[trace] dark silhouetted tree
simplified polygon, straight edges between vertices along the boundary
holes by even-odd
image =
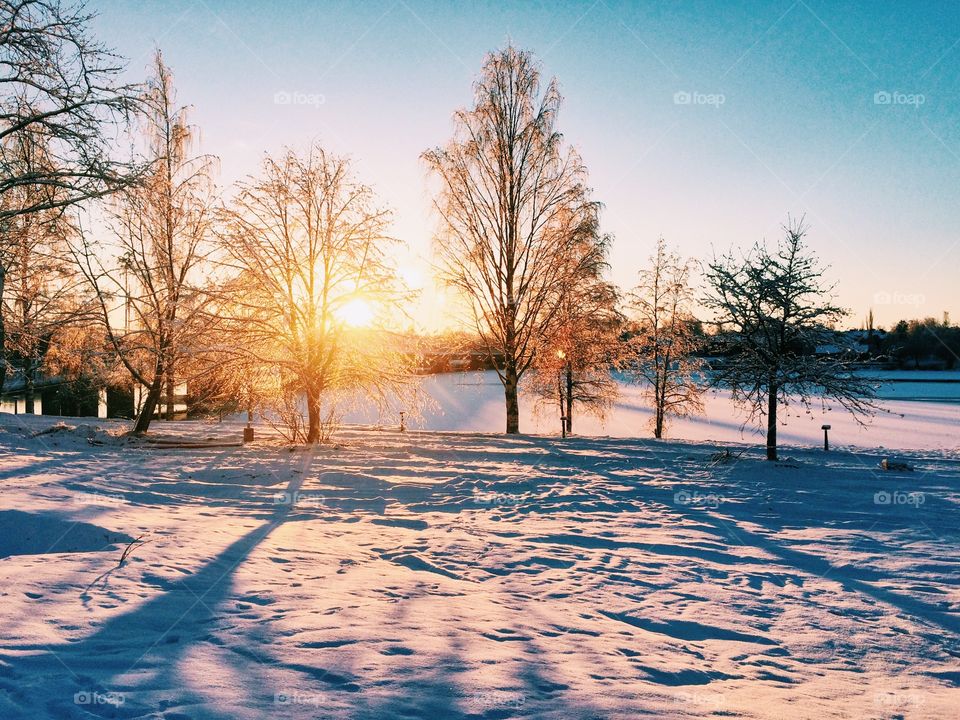
[[[838,352],[822,355],[816,353],[817,346],[838,342],[831,328],[848,313],[834,302],[834,286],[825,284],[823,268],[804,243],[806,229],[802,221],[788,223],[784,228],[784,237],[772,252],[763,244],[756,244],[746,257],[724,256],[709,263],[706,276],[710,288],[703,304],[715,313],[715,321],[724,324],[730,353],[725,363],[714,371],[713,382],[732,391],[734,400],[747,408],[751,418],[766,417],[766,452],[768,460],[777,460],[777,413],[779,407],[797,401],[808,407],[813,399],[834,399],[858,419],[875,409],[873,384],[855,373],[855,351],[838,348]]]

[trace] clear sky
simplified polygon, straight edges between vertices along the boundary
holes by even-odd
[[[485,53],[510,41],[538,55],[546,75],[557,76],[565,99],[559,126],[587,163],[596,197],[604,203],[603,229],[614,234],[613,280],[629,287],[661,234],[681,252],[701,258],[762,239],[775,240],[788,214],[808,216],[810,244],[826,263],[856,327],[871,306],[881,326],[902,318],[960,313],[960,2],[825,2],[821,0],[678,2],[419,2],[403,0],[249,2],[206,0],[93,0],[97,36],[129,59],[131,78],[143,77],[152,48],[159,46],[174,72],[181,102],[192,104],[205,151],[220,156],[224,186],[256,170],[263,153],[317,142],[354,158],[358,172],[397,213],[396,234],[411,246],[412,281],[425,283],[434,223],[421,152],[450,138],[452,112],[471,101],[471,86]],[[424,318],[437,308],[428,291]]]

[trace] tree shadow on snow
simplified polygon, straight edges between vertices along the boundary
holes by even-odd
[[[180,677],[178,667],[189,651],[200,643],[217,641],[215,634],[223,618],[216,608],[231,596],[234,573],[265,539],[288,519],[291,504],[277,504],[268,519],[232,543],[217,556],[197,571],[181,579],[168,581],[160,594],[131,611],[107,620],[94,633],[74,642],[50,646],[40,643],[17,646],[15,654],[0,654],[5,664],[0,670],[4,688],[35,716],[37,701],[45,699],[47,712],[56,717],[76,717],[80,710],[105,717],[145,715],[158,710],[155,702],[141,703],[136,696],[148,687],[177,697],[166,706],[192,706],[186,716],[228,720],[233,713],[221,714],[206,705],[205,695]],[[298,492],[304,477],[298,474],[287,485],[287,493]],[[111,692],[123,694],[123,703],[109,702]],[[235,706],[243,708],[245,697],[236,697]],[[107,700],[98,703],[96,693]],[[200,715],[192,711],[201,706]]]
[[[648,489],[658,496],[665,507],[738,546],[760,550],[801,572],[839,583],[845,591],[867,597],[915,617],[938,630],[960,635],[960,617],[942,608],[889,586],[913,582],[910,578],[891,570],[833,562],[827,558],[793,546],[804,544],[804,530],[816,531],[808,538],[816,543],[824,530],[847,534],[851,544],[848,548],[858,553],[883,554],[890,552],[890,547],[882,540],[870,536],[871,531],[901,532],[905,530],[929,537],[929,517],[919,514],[916,506],[877,505],[874,501],[873,488],[856,476],[847,484],[848,470],[835,470],[828,486],[820,480],[809,486],[804,481],[804,467],[779,467],[772,464],[763,467],[769,474],[760,482],[749,480],[735,470],[721,481],[700,488],[700,492],[723,494],[723,485],[733,489],[749,485],[751,492],[745,499],[722,499],[717,509],[697,508],[676,503],[672,489]],[[948,513],[953,508],[949,501],[927,492],[923,512]],[[777,536],[785,531],[801,531],[790,538]],[[830,499],[814,497],[817,492],[830,492]],[[924,556],[927,563],[936,561]],[[916,535],[901,543],[917,539]],[[830,513],[822,512],[829,505]]]

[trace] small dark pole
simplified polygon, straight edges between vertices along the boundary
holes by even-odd
[[[827,424],[823,424],[821,429],[824,431],[824,451],[829,451],[829,445],[828,432],[831,428],[831,425]]]
[[[248,389],[247,418],[247,424],[243,431],[243,442],[246,443],[254,441],[254,429],[252,424],[253,420],[252,393],[252,385]]]
[[[562,438],[566,438],[566,417],[564,411],[564,398],[562,381],[558,374],[558,397],[559,401],[558,403],[560,411],[561,430]]]
[[[405,423],[405,413],[404,411],[400,411],[399,416],[400,414],[400,429],[399,427],[400,432],[405,432],[406,428]]]

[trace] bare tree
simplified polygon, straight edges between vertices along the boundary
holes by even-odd
[[[577,153],[565,149],[556,125],[561,96],[552,79],[541,92],[540,72],[530,53],[509,47],[488,56],[474,88],[474,107],[455,113],[455,136],[446,146],[425,152],[423,158],[442,185],[435,204],[442,221],[436,246],[445,282],[459,290],[469,305],[472,319],[492,358],[503,357],[496,369],[505,391],[506,433],[519,433],[518,382],[533,363],[539,343],[546,337],[556,309],[556,284],[569,270],[567,260],[581,224],[594,223],[598,207],[589,198],[585,169]]]
[[[0,198],[25,187],[44,188],[52,192],[33,192],[30,203],[0,203],[0,222],[21,214],[67,207],[87,198],[102,196],[131,180],[130,165],[112,160],[110,149],[114,129],[137,104],[137,87],[118,82],[124,63],[109,50],[92,39],[89,33],[90,14],[80,7],[55,0],[0,0]],[[13,141],[25,133],[41,140],[50,161],[40,166],[24,166]]]
[[[133,431],[138,434],[146,432],[167,388],[167,418],[173,416],[173,394],[176,383],[187,379],[180,362],[189,357],[195,363],[210,319],[204,312],[205,300],[203,270],[210,248],[210,227],[212,222],[214,157],[193,154],[196,130],[187,121],[187,108],[178,106],[172,76],[158,50],[152,63],[153,75],[148,82],[141,118],[150,169],[140,181],[117,194],[111,208],[115,245],[111,247],[93,246],[86,234],[75,252],[80,265],[97,296],[105,330],[119,359],[136,386],[146,389]],[[119,298],[120,309],[112,303]]]
[[[32,412],[32,381],[35,369],[42,361],[37,355],[45,343],[40,341],[48,328],[34,328],[32,321],[48,315],[45,311],[48,305],[59,306],[57,302],[45,303],[40,295],[58,292],[51,286],[53,265],[50,260],[69,224],[59,208],[23,213],[14,211],[40,204],[41,198],[59,192],[56,188],[24,184],[0,194],[0,210],[13,211],[0,225],[0,368],[0,389],[4,384],[9,367],[13,365],[23,376],[26,385],[28,412]],[[49,168],[49,160],[42,137],[29,131],[5,139],[4,148],[9,166],[15,161],[18,170],[39,173]],[[60,264],[56,269],[62,275],[65,268]]]
[[[715,321],[725,325],[729,357],[714,371],[713,384],[731,389],[735,401],[747,407],[751,418],[766,417],[766,452],[768,460],[777,460],[777,412],[779,406],[796,400],[808,408],[814,398],[836,400],[858,420],[875,409],[873,383],[855,374],[855,352],[838,352],[827,355],[816,354],[817,346],[838,341],[830,328],[847,315],[847,311],[833,303],[835,285],[825,285],[824,270],[805,244],[806,229],[802,220],[784,225],[784,237],[772,253],[764,244],[756,244],[747,256],[738,259],[731,254],[709,263],[707,275],[710,290],[704,305],[715,312]]]
[[[409,387],[414,357],[391,323],[402,314],[406,295],[388,258],[390,212],[378,206],[372,189],[354,179],[348,161],[315,145],[303,158],[289,150],[281,159],[266,158],[261,176],[242,184],[223,223],[223,247],[234,276],[225,290],[233,305],[228,322],[236,347],[243,349],[242,363],[270,370],[255,382],[269,385],[254,396],[273,399],[273,416],[279,415],[294,438],[316,443],[325,440],[342,409],[337,401],[353,393],[385,405]],[[307,420],[301,430],[300,399],[306,400]]]
[[[597,224],[583,224],[568,257],[568,272],[563,275],[554,289],[556,310],[546,338],[541,343],[532,367],[531,388],[541,401],[558,408],[563,436],[573,432],[574,411],[578,407],[602,419],[618,395],[618,385],[611,373],[620,356],[620,335],[623,319],[617,309],[618,293],[616,287],[604,277],[609,269],[608,256],[611,237],[599,235]]]
[[[8,222],[8,233],[3,237],[0,252],[3,282],[0,326],[5,334],[3,353],[6,362],[23,380],[26,413],[33,413],[37,374],[43,368],[53,341],[67,326],[82,322],[92,309],[81,291],[81,279],[67,252],[65,244],[66,236],[75,231],[61,209],[55,209],[18,216]]]
[[[656,251],[650,259],[650,267],[640,271],[639,283],[630,294],[630,304],[636,323],[635,332],[629,341],[624,368],[634,380],[643,383],[653,406],[652,428],[655,438],[662,438],[669,417],[683,417],[703,411],[702,362],[694,355],[702,344],[695,330],[695,321],[692,311],[694,295],[691,282],[694,265],[692,260],[683,260],[674,252],[670,252],[662,236],[657,243]]]

